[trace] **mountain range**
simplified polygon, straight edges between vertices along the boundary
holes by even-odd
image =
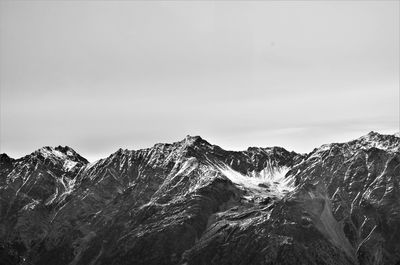
[[[325,144],[306,154],[291,152],[279,147],[251,147],[244,151],[228,151],[197,136],[188,136],[183,140],[170,144],[157,144],[150,148],[133,151],[120,149],[106,158],[90,163],[70,147],[43,147],[19,159],[14,159],[5,154],[0,154],[0,264],[5,265],[90,265],[133,265],[212,264],[219,265],[238,264],[293,265],[400,265],[400,135],[387,135],[371,132],[350,142]]]

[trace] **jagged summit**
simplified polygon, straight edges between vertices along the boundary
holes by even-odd
[[[396,132],[395,134],[382,134],[378,132],[374,131],[370,131],[370,132],[358,138],[359,139],[363,138],[366,139],[364,138],[373,139],[380,139],[386,137],[391,137],[396,136]]]
[[[185,139],[183,140],[190,141],[194,141],[203,140],[201,136],[197,135],[192,136],[190,135],[186,135]]]
[[[171,143],[158,143],[154,144],[154,146],[146,148],[136,150],[132,150],[120,148],[109,156],[108,158],[113,158],[121,156],[128,155],[134,153],[159,152],[166,152],[171,151],[180,152],[184,150],[189,147],[198,146],[211,146],[211,144],[199,136],[193,136],[187,135],[185,138],[179,141]]]
[[[79,168],[84,165],[89,163],[88,160],[83,157],[70,147],[68,146],[59,146],[53,147],[49,146],[45,146],[38,149],[30,154],[15,160],[15,163],[23,164],[29,161],[34,164],[39,163],[51,165],[59,168],[60,164],[63,171],[68,171],[75,170]]]
[[[75,151],[75,150],[68,146],[64,146],[58,145],[60,146],[54,147],[47,146],[40,148],[31,154],[32,155],[38,156],[42,157],[46,159],[69,160],[75,161],[76,162],[80,162],[85,164],[89,162]]]
[[[68,156],[73,156],[75,152],[73,149],[67,146],[62,147],[62,146],[53,147],[49,146],[45,146],[36,150],[34,153],[41,154],[47,157],[48,156],[52,155],[57,157],[64,158]]]
[[[207,145],[211,146],[211,145],[208,141],[204,140],[201,136],[195,136],[187,135],[185,138],[179,141],[172,143],[159,143],[154,146],[174,145],[183,147],[196,146],[202,146]]]
[[[377,132],[372,131],[367,134],[355,140],[349,142],[349,144],[353,144],[358,148],[363,149],[367,149],[376,148],[388,151],[395,152],[399,151],[400,149],[400,139],[393,134],[394,135],[389,135],[377,133]]]
[[[191,147],[195,146],[200,147],[208,147],[212,146],[209,142],[205,140],[202,137],[198,136],[194,136],[188,135],[181,141],[177,143],[181,144],[184,147]]]
[[[337,150],[340,149],[344,152],[354,152],[358,150],[362,150],[366,151],[374,148],[391,152],[400,152],[400,138],[392,134],[381,134],[374,131],[370,131],[369,133],[358,138],[347,142],[337,143],[333,143],[325,144],[320,147],[313,150],[310,154],[324,152],[328,150],[335,149]]]
[[[14,159],[12,158],[11,158],[5,153],[1,153],[0,156],[0,162],[8,162]]]

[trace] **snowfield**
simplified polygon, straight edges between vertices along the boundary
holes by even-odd
[[[215,166],[223,175],[229,179],[240,188],[248,193],[245,197],[246,199],[251,200],[263,199],[268,197],[272,197],[281,198],[286,194],[294,189],[294,179],[289,177],[285,178],[286,173],[290,170],[286,167],[276,168],[274,169],[266,168],[258,172],[254,171],[250,172],[248,175],[244,175],[225,164],[219,164]]]

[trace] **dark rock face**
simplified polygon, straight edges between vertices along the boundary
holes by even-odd
[[[267,148],[253,148],[240,152],[227,151],[198,137],[187,137],[182,141],[171,144],[157,144],[151,148],[135,151],[121,149],[104,159],[90,163],[69,147],[42,148],[20,159],[13,159],[4,154],[0,154],[0,264],[263,264],[380,264],[397,265],[400,261],[400,137],[372,133],[347,143],[324,145],[308,154],[301,155],[279,147]]]
[[[301,183],[314,184],[322,184],[326,189],[326,194],[330,200],[335,219],[341,224],[346,235],[360,264],[396,264],[400,259],[400,210],[400,192],[399,188],[400,172],[400,138],[390,135],[381,135],[371,132],[371,133],[349,143],[325,145],[308,155],[307,159],[292,168],[292,172],[297,172],[294,177]]]

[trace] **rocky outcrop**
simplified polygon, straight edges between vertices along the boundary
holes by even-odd
[[[372,133],[350,142],[324,145],[308,154],[298,154],[279,147],[265,148],[250,148],[242,152],[227,151],[198,137],[189,136],[181,141],[170,144],[157,144],[151,148],[134,151],[121,149],[104,159],[90,163],[68,147],[44,147],[21,159],[13,159],[4,154],[0,155],[0,259],[3,264],[210,264],[395,264],[400,261],[400,201],[399,197],[400,159],[400,137]]]

